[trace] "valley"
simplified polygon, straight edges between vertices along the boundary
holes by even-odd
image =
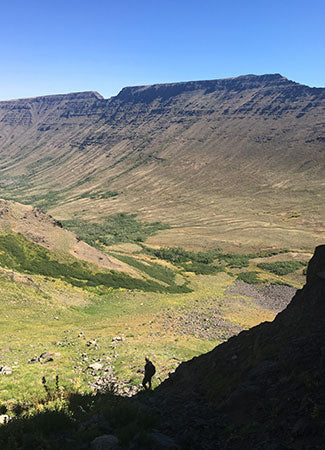
[[[276,74],[259,76],[250,75],[229,79],[124,88],[117,96],[106,100],[95,92],[77,93],[0,102],[0,152],[1,197],[35,205],[49,212],[58,220],[77,219],[95,221],[115,213],[136,213],[142,221],[167,223],[171,228],[152,238],[151,244],[206,248],[221,246],[238,251],[242,246],[250,251],[266,246],[312,249],[324,236],[324,210],[321,206],[324,183],[324,89],[304,86]]]
[[[147,438],[152,426],[146,415],[139,414],[143,435],[132,428],[137,402],[163,414],[159,429],[175,438],[178,416],[173,424],[168,417],[173,408],[182,419],[182,407],[191,395],[198,401],[187,409],[204,415],[200,405],[217,403],[226,412],[225,398],[238,381],[232,368],[239,362],[237,373],[243,376],[264,358],[264,346],[275,361],[285,383],[282,361],[277,361],[276,350],[285,354],[288,335],[279,327],[280,344],[267,344],[268,330],[276,329],[281,317],[289,317],[293,339],[299,338],[293,321],[305,319],[299,308],[288,304],[297,291],[298,300],[306,280],[307,266],[316,246],[324,243],[325,89],[300,85],[277,74],[259,76],[249,75],[229,79],[126,87],[116,96],[106,100],[98,92],[81,92],[0,102],[0,408],[3,414],[8,413],[11,426],[20,430],[17,442],[0,429],[0,444],[11,448],[87,448],[99,434],[98,417],[108,416],[124,448],[156,448],[133,443]],[[241,448],[231,430],[241,431],[244,441],[255,425],[240,420],[228,411],[232,423],[221,426],[226,448]],[[156,364],[152,397],[141,389],[145,356]],[[48,445],[46,417],[55,422],[56,434]],[[196,415],[193,424],[193,442],[202,438]],[[67,422],[74,429],[71,443],[61,430]],[[215,387],[202,372],[198,360],[217,381]],[[192,438],[186,427],[180,441],[186,447]],[[240,344],[246,337],[252,353]],[[211,361],[216,353],[221,372]],[[32,424],[45,420],[39,429]],[[182,394],[183,375],[187,383]],[[97,425],[86,425],[93,418]],[[323,413],[315,411],[316,420]]]
[[[115,234],[115,245],[103,245],[103,234],[98,234],[97,248],[89,246],[48,215],[35,208],[10,201],[3,201],[0,217],[0,246],[1,332],[2,366],[12,368],[12,374],[0,377],[1,400],[27,402],[43,393],[42,376],[53,383],[57,375],[66,390],[81,389],[88,392],[95,381],[109,371],[115,382],[128,392],[138,391],[141,380],[141,369],[146,355],[155,359],[158,369],[155,385],[160,383],[183,361],[210,350],[234,334],[266,320],[270,320],[287,305],[295,291],[304,281],[304,271],[311,254],[301,251],[265,250],[255,254],[230,254],[218,249],[202,252],[189,251],[181,248],[156,248],[140,242],[118,242],[128,236],[128,226],[135,230],[140,226],[134,218],[123,225],[123,235]],[[45,363],[39,358],[45,352],[51,360]],[[91,370],[93,363],[102,367],[96,371]],[[94,227],[88,230],[92,240]],[[144,223],[140,231],[149,226]]]

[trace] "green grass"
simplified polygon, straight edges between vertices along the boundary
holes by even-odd
[[[95,247],[107,246],[120,243],[133,242],[143,242],[150,236],[154,235],[157,231],[170,228],[169,224],[164,224],[160,222],[141,222],[136,219],[136,214],[119,213],[106,217],[101,223],[93,223],[78,219],[62,221],[63,226],[78,235],[82,240]]]
[[[263,283],[263,281],[258,278],[258,273],[254,271],[250,271],[246,272],[242,272],[237,275],[237,280],[243,281],[249,284],[256,284]]]
[[[174,270],[156,263],[147,261],[144,263],[130,256],[114,253],[114,257],[120,260],[146,274],[155,279],[167,284],[169,292],[177,293],[184,292],[189,292],[191,291],[187,285],[187,282],[182,285],[175,284],[175,278],[176,274]]]
[[[191,271],[197,274],[206,274],[206,275],[219,272],[225,270],[223,266],[210,265],[216,261],[225,263],[227,267],[234,268],[240,268],[249,266],[250,255],[225,254],[219,249],[215,249],[204,252],[200,252],[188,251],[181,247],[171,247],[156,249],[143,246],[144,251],[158,258],[171,262],[188,271]]]
[[[25,273],[41,275],[48,277],[61,279],[75,286],[87,289],[100,287],[113,288],[137,289],[154,292],[174,291],[181,292],[188,291],[188,288],[173,284],[169,286],[165,286],[155,281],[133,278],[122,272],[113,271],[97,272],[91,272],[89,264],[72,257],[69,263],[61,262],[53,258],[53,255],[46,249],[27,240],[23,235],[19,234],[14,234],[0,235],[0,265],[6,268]]]
[[[277,261],[279,262],[268,263],[266,262],[257,264],[258,267],[262,269],[273,273],[281,276],[289,274],[294,272],[306,266],[307,263],[304,261]]]
[[[210,250],[206,252],[200,252],[188,251],[181,247],[171,247],[156,249],[151,248],[143,246],[145,252],[152,255],[164,260],[177,264],[181,264],[189,262],[194,262],[204,264],[208,264],[212,263],[220,252],[219,249],[215,250]]]

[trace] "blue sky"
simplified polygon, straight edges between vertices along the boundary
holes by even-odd
[[[45,0],[41,1],[3,0],[1,4],[0,48],[0,99],[4,99],[90,90],[96,90],[106,97],[114,96],[124,86],[191,80],[223,78],[247,74],[279,73],[295,81],[312,86],[325,86],[325,0],[272,0],[221,1],[217,0],[166,0],[162,1],[136,0],[105,1],[101,0]]]

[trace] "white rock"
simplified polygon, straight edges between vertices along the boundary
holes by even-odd
[[[3,375],[8,375],[12,374],[12,367],[6,366],[2,366],[4,367],[0,367],[0,374]]]
[[[104,367],[103,366],[102,364],[97,362],[98,363],[94,363],[90,365],[89,366],[88,368],[95,370],[95,371],[100,370]]]
[[[5,424],[9,422],[10,418],[10,416],[6,414],[2,414],[1,416],[0,414],[0,424]]]

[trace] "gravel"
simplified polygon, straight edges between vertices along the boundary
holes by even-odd
[[[279,312],[286,308],[289,303],[296,292],[296,289],[292,287],[283,285],[266,285],[258,286],[246,283],[242,281],[236,281],[234,285],[227,289],[225,293],[228,295],[237,295],[249,297],[256,301],[261,307],[275,312]]]

